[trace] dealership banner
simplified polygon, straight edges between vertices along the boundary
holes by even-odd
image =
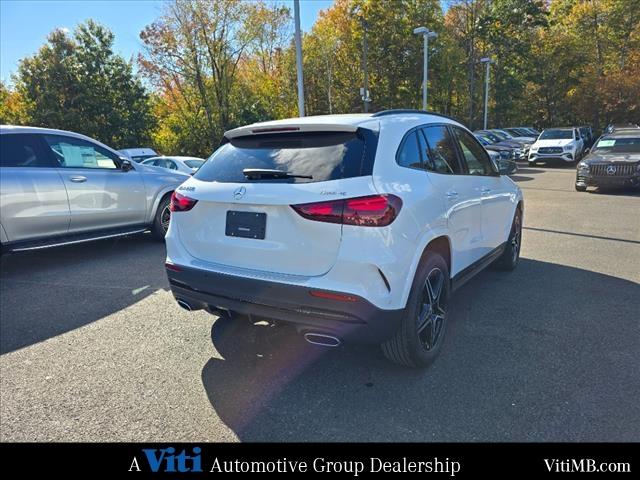
[[[4,467],[8,468],[8,461],[21,465],[23,473],[66,473],[73,472],[141,476],[235,474],[270,474],[303,476],[312,475],[338,475],[352,477],[361,477],[373,475],[403,475],[460,478],[475,478],[479,475],[511,474],[540,476],[559,473],[626,474],[637,473],[632,457],[638,450],[638,444],[537,444],[487,443],[383,444],[262,444],[254,443],[236,444],[186,443],[138,444],[116,443],[100,444],[72,443],[52,444],[21,443],[17,444],[0,444]]]

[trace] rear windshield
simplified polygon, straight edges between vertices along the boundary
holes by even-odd
[[[200,180],[227,183],[309,183],[371,175],[373,166],[372,155],[375,151],[375,137],[370,130],[361,129],[356,132],[325,132],[287,133],[251,136],[235,138],[220,146],[193,176]],[[277,170],[310,178],[247,178],[243,173],[243,169],[256,169]]]
[[[603,151],[608,151],[618,153],[640,153],[640,137],[636,138],[603,138],[599,140],[594,150]]]
[[[573,132],[570,130],[544,130],[540,136],[539,140],[545,140],[566,139],[573,139]]]

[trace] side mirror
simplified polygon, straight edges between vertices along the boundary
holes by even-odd
[[[134,169],[134,168],[130,160],[126,159],[123,159],[121,163],[121,169],[122,171],[127,172]]]

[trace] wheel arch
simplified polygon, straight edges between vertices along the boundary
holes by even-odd
[[[147,223],[153,223],[159,206],[163,199],[172,194],[177,186],[170,186],[164,188],[157,193],[155,198],[151,209],[148,213]]]
[[[417,249],[417,253],[411,266],[410,275],[407,275],[404,288],[402,300],[402,304],[406,306],[418,267],[426,256],[431,252],[437,252],[443,257],[449,270],[449,276],[451,277],[452,260],[453,250],[449,236],[443,232],[437,233],[433,232],[430,236],[422,241],[422,248]]]

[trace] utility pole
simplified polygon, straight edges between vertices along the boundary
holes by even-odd
[[[413,33],[417,35],[423,35],[423,77],[422,100],[422,109],[426,111],[427,109],[427,102],[428,98],[427,94],[428,88],[428,44],[429,38],[436,38],[438,33],[431,31],[426,27],[422,26],[414,29]]]
[[[305,114],[304,95],[303,70],[302,53],[300,21],[300,11],[299,0],[294,0],[294,10],[295,32],[296,59],[297,71],[298,102],[299,116],[304,118]]]
[[[485,81],[484,104],[484,116],[483,129],[487,130],[488,108],[489,84],[490,69],[490,65],[495,62],[489,57],[480,58],[480,62],[485,64]]]

